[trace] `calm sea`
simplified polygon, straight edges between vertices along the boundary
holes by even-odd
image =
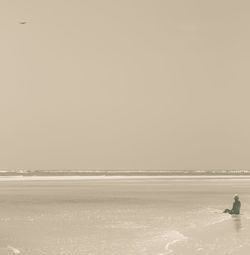
[[[45,180],[37,181],[33,180],[5,181],[0,181],[0,254],[51,255],[150,255],[183,254],[187,255],[202,254],[249,254],[250,244],[250,179],[208,179],[204,177],[200,179],[186,178],[125,178],[117,179],[71,180]],[[222,213],[223,209],[232,207],[234,193],[239,193],[242,206],[242,214],[238,216],[232,216]]]

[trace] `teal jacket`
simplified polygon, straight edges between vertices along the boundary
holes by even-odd
[[[240,214],[240,212],[241,202],[239,200],[235,200],[235,203],[234,201],[233,206],[231,212],[233,214]]]

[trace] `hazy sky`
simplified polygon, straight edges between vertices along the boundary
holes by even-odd
[[[213,0],[55,0],[0,0],[0,89],[0,169],[195,169],[250,168],[250,119],[249,115],[250,103],[250,1]],[[19,25],[23,21],[27,21],[27,25]]]

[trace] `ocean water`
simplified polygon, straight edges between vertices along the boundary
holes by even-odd
[[[224,179],[162,178],[154,179],[153,177],[148,179],[140,178],[101,179],[85,180],[56,180],[4,181],[0,182],[0,254],[51,255],[151,255],[183,254],[188,255],[203,254],[241,254],[249,254],[250,244],[250,179]],[[241,215],[233,216],[221,213],[226,208],[231,208],[233,202],[232,198],[234,193],[239,193],[242,206]]]

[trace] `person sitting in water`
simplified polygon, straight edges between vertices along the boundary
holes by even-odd
[[[235,214],[240,214],[241,201],[240,203],[239,198],[239,197],[240,196],[236,195],[234,197],[235,202],[234,200],[233,206],[231,210],[230,209],[226,209],[225,208],[224,213]]]

